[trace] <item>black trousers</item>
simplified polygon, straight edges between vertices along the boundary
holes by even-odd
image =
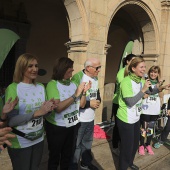
[[[144,127],[144,122],[156,121],[158,117],[158,115],[151,115],[141,114],[140,118],[140,122],[143,129]],[[152,138],[153,135],[149,135],[151,136],[147,136],[146,145],[146,146],[150,145]],[[145,143],[145,139],[141,134],[140,137],[140,145],[143,145],[144,147]]]
[[[164,128],[164,129],[161,134],[161,140],[164,141],[166,140],[169,134],[170,130],[170,116],[168,116],[168,119],[165,127]]]
[[[39,168],[39,167],[43,153],[43,151],[44,141],[43,141],[29,147],[16,149],[8,147],[8,152],[12,163],[13,169],[14,170],[38,170]]]
[[[48,146],[49,151],[48,170],[56,170],[60,164],[60,170],[68,170],[71,158],[73,152],[74,134],[74,126],[68,128],[54,125],[46,121],[46,130]]]
[[[119,131],[121,142],[120,148],[119,163],[119,170],[127,170],[129,166],[131,166],[133,163],[137,149],[138,149],[140,134],[140,123],[139,121],[133,124],[126,123],[122,121],[118,118],[117,119],[117,123]]]
[[[114,103],[113,102],[112,109],[112,115],[114,115],[115,121],[115,123],[112,134],[112,144],[113,148],[118,148],[118,144],[120,141],[119,130],[118,129],[116,116],[118,108],[119,108],[119,105]]]

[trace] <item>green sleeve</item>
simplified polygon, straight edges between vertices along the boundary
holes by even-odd
[[[123,98],[132,97],[133,97],[133,91],[131,81],[127,76],[121,83],[120,85],[122,96]]]
[[[57,81],[53,80],[51,80],[47,85],[46,90],[47,100],[49,100],[53,98],[54,99],[60,99],[59,90],[58,92],[57,85]]]
[[[14,83],[10,84],[7,88],[5,92],[5,103],[11,98],[12,98],[12,102],[17,96],[17,83]],[[15,107],[15,109],[19,110],[18,109],[18,103]]]
[[[11,83],[13,84],[10,84],[7,88],[5,92],[5,103],[10,99],[8,98],[12,98],[12,102],[17,96],[17,84],[15,83]]]
[[[124,74],[125,68],[122,68],[117,74],[116,81],[118,84],[121,83],[121,82],[124,78]]]
[[[83,71],[81,71],[77,73],[72,77],[71,81],[78,87],[80,83],[83,76]]]

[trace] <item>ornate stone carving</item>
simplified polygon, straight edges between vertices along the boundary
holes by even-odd
[[[162,9],[170,9],[170,0],[162,0],[161,3]]]
[[[70,42],[65,43],[65,47],[66,45],[69,50],[68,49],[68,53],[75,52],[86,52],[87,50],[87,46],[89,42],[83,41],[76,41],[72,42],[68,41]]]
[[[106,44],[104,48],[104,54],[108,55],[107,54],[110,47],[111,49],[111,45],[110,44]]]

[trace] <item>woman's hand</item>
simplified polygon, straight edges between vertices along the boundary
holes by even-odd
[[[9,140],[7,139],[13,138],[16,136],[12,134],[8,134],[13,130],[9,127],[5,127],[5,128],[0,129],[0,145],[7,144],[9,146],[11,146],[11,144]],[[2,145],[1,148],[2,149],[3,149]]]
[[[14,101],[11,102],[12,98],[9,99],[5,104],[2,111],[1,117],[2,119],[6,119],[7,117],[7,113],[11,112],[17,104],[18,102],[18,97],[16,97]]]
[[[170,84],[167,85],[159,87],[159,91],[161,91],[165,89],[166,90],[170,90]]]
[[[76,90],[74,95],[76,96],[74,97],[79,97],[83,91],[85,86],[85,82],[82,82],[78,87]]]
[[[141,91],[144,93],[148,90],[149,87],[151,87],[151,83],[149,79],[146,79],[145,83]]]
[[[46,101],[41,105],[40,109],[35,112],[33,116],[34,117],[43,116],[49,112],[50,112],[56,108],[57,106],[54,101],[54,99],[50,99],[52,100]]]

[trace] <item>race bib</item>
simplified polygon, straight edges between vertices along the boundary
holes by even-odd
[[[66,126],[66,127],[70,127],[75,125],[79,122],[78,115],[79,111],[77,110],[71,113],[69,113],[64,115],[64,119]]]
[[[156,96],[150,96],[147,98],[147,102],[150,103],[156,103],[156,98],[157,100]]]
[[[27,123],[27,128],[28,130],[37,129],[41,128],[43,125],[43,118],[41,117],[39,118],[33,119]]]
[[[137,116],[140,116],[142,112],[142,105],[143,104],[140,103],[136,104],[136,112]]]
[[[90,100],[91,100],[95,99],[96,101],[97,97],[97,91],[91,91],[90,94]]]

